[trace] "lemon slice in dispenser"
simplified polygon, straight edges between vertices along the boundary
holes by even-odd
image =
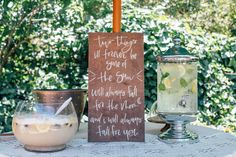
[[[163,82],[166,88],[169,89],[171,88],[172,82],[170,79],[171,78],[167,78],[163,80]]]
[[[174,64],[167,64],[164,66],[162,66],[163,73],[167,73],[165,72],[169,73],[172,78],[180,78],[184,76],[186,72],[184,65]]]
[[[191,91],[194,93],[197,93],[197,79],[193,80],[195,81],[192,81]]]
[[[178,75],[177,76],[181,77],[185,75],[186,71],[184,66],[182,65],[177,65],[177,70],[178,68],[177,72],[178,70]]]

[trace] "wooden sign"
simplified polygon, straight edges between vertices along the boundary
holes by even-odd
[[[143,33],[89,33],[89,87],[88,91],[89,98],[88,115],[89,113],[88,136],[88,141],[144,141],[144,78]]]

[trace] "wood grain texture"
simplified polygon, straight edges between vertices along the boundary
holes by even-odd
[[[88,92],[89,100],[89,122],[88,141],[144,141],[144,72],[143,33],[89,33],[89,88]]]

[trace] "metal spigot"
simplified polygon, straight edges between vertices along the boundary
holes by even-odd
[[[183,95],[181,99],[178,103],[178,105],[184,107],[185,108],[187,104],[187,100],[186,100],[188,96],[189,98],[189,95]]]
[[[186,100],[182,99],[182,101],[181,99],[178,105],[184,107],[185,109],[187,102],[186,104]]]

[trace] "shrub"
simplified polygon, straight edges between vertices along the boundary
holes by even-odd
[[[1,132],[10,131],[12,115],[16,105],[20,101],[26,99],[32,89],[39,88],[58,89],[87,87],[87,57],[88,49],[87,32],[111,32],[111,14],[108,14],[104,17],[96,19],[88,15],[84,15],[84,7],[82,3],[72,1],[69,5],[61,2],[54,2],[54,4],[46,3],[40,12],[35,13],[31,18],[27,18],[17,29],[12,39],[12,44],[9,49],[13,48],[20,41],[27,39],[26,42],[20,44],[8,58],[6,64],[1,62],[2,70],[0,77],[0,112]],[[235,38],[230,38],[220,34],[208,33],[201,29],[196,29],[192,30],[189,25],[181,21],[177,21],[165,15],[158,6],[150,8],[137,6],[139,5],[132,1],[124,1],[123,7],[122,30],[126,32],[144,32],[145,80],[145,107],[148,110],[156,100],[156,80],[157,76],[156,71],[156,55],[164,52],[173,45],[171,40],[178,32],[183,40],[182,45],[186,47],[192,54],[198,56],[200,60],[199,65],[199,108],[200,112],[199,116],[199,120],[208,124],[231,126],[235,126],[236,119],[235,114],[236,110],[235,103],[235,91],[231,89],[232,82],[225,76],[225,72],[236,72],[231,62],[235,62],[236,47]],[[8,19],[8,23],[4,22],[0,29],[3,33],[1,37],[1,44],[0,49],[3,49],[11,34],[7,27],[11,21],[12,27],[20,18],[23,12],[30,13],[34,7],[40,6],[44,2],[35,1],[36,3],[25,1],[15,3],[9,9],[8,4],[0,3],[2,9],[8,7],[8,11],[0,10],[5,14],[15,14],[19,15]],[[31,21],[35,25],[30,25]]]
[[[1,124],[0,132],[11,131],[11,121],[14,110],[17,103],[22,100],[27,99],[31,89],[44,88],[50,89],[79,88],[86,83],[82,76],[86,74],[87,62],[87,40],[84,36],[85,32],[79,32],[75,30],[83,25],[84,20],[82,4],[79,2],[72,2],[68,4],[63,1],[51,1],[53,2],[35,0],[33,1],[26,1],[1,1],[0,4],[1,19],[0,30],[1,34],[0,41],[0,97],[0,126]]]

